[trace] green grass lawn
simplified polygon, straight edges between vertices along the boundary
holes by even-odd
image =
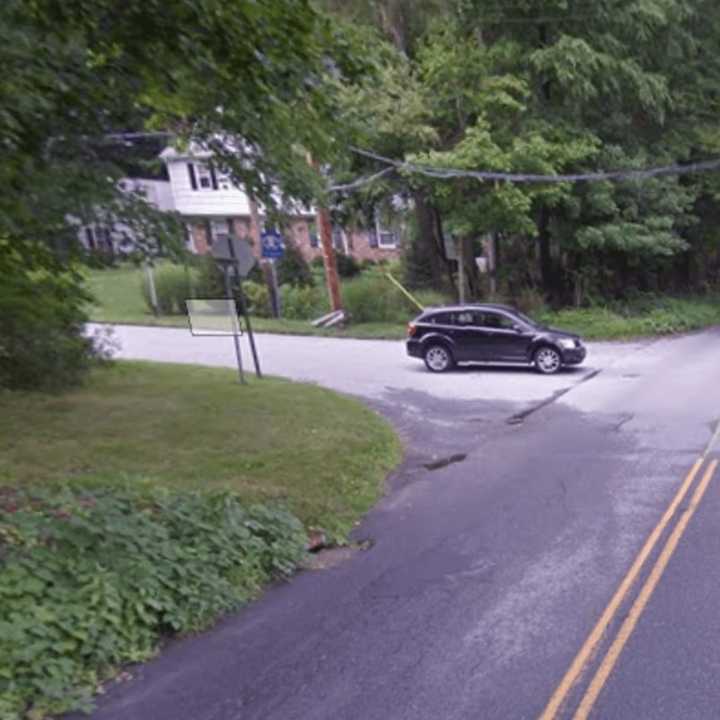
[[[188,327],[187,317],[181,315],[165,316],[154,316],[147,307],[141,293],[142,270],[132,266],[122,266],[114,269],[92,270],[87,271],[88,287],[96,300],[89,309],[90,319],[97,322],[178,327]],[[387,323],[368,323],[356,324],[344,329],[326,329],[314,328],[310,321],[300,320],[253,317],[251,321],[255,331],[282,334],[385,339],[400,339],[405,337],[405,326]]]
[[[231,488],[249,502],[282,501],[307,525],[317,525],[341,536],[379,498],[387,472],[398,463],[401,453],[399,442],[387,423],[360,403],[320,388],[275,379],[253,380],[248,386],[240,386],[233,371],[187,366],[121,362],[94,371],[86,386],[55,396],[30,393],[0,393],[0,482],[7,484],[52,483],[70,479],[107,482],[115,478],[145,479],[162,485],[183,488]]]

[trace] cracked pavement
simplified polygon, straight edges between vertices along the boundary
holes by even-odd
[[[404,356],[400,343],[272,336],[258,336],[266,372],[321,384],[359,397],[391,420],[407,446],[404,462],[388,480],[387,494],[356,529],[355,540],[373,539],[371,546],[324,570],[303,572],[205,634],[172,642],[157,659],[133,670],[133,681],[111,688],[92,717],[102,720],[415,720],[536,718],[690,466],[707,447],[720,416],[720,330],[649,342],[591,345],[586,367],[549,378],[518,369],[472,369],[435,377]],[[720,551],[720,484],[708,490],[708,511],[700,510],[684,550],[685,563],[671,564],[657,601],[646,612],[662,635],[641,624],[592,717],[661,719],[717,717],[720,689],[715,679],[720,657],[717,633],[705,639],[702,627],[720,631],[714,610],[720,600],[720,583],[714,566],[700,579],[692,568],[709,564],[708,551]],[[185,331],[143,328],[118,328],[121,357],[233,366],[232,343],[224,338],[193,339]],[[686,635],[703,645],[704,655],[678,660],[660,637],[686,649]],[[682,615],[689,628],[672,625],[683,603],[695,613]]]

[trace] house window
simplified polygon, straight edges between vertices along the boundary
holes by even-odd
[[[393,231],[381,231],[378,236],[378,244],[380,248],[393,249],[397,247],[397,234]]]
[[[218,182],[215,171],[212,167],[195,163],[187,163],[190,183],[193,190],[218,190]]]
[[[398,245],[398,236],[396,232],[388,228],[382,226],[379,216],[376,214],[375,225],[375,237],[376,247],[383,249],[395,249]],[[373,246],[372,241],[370,246]]]
[[[218,241],[226,241],[230,234],[230,220],[226,219],[222,219],[218,220],[211,220],[210,223],[209,244],[211,245]]]
[[[308,221],[307,224],[308,232],[310,247],[315,249],[320,247],[320,242],[318,233],[317,229],[317,225],[315,221]]]
[[[212,180],[212,176],[209,168],[201,165],[196,165],[196,172],[199,189],[212,189],[213,185]]]
[[[346,251],[345,234],[341,228],[337,227],[333,227],[332,232],[332,240],[333,246],[336,251],[344,252]]]

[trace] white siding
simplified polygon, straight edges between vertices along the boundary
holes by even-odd
[[[247,195],[237,187],[226,190],[202,189],[193,190],[187,166],[190,161],[183,159],[168,159],[167,164],[172,190],[174,208],[183,215],[194,216],[208,216],[229,217],[246,216],[250,215],[250,210]]]

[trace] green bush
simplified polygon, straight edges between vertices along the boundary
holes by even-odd
[[[288,284],[280,287],[281,295],[281,310],[282,316],[289,319],[312,320],[328,312],[329,307],[325,289],[318,287],[295,287]]]
[[[196,294],[193,287],[193,280],[191,271],[181,266],[175,265],[162,265],[154,269],[154,275],[159,314],[164,315],[182,314],[186,313],[185,300]],[[148,307],[152,310],[149,284],[146,274],[142,276],[142,289],[143,297]]]
[[[194,256],[196,258],[193,263],[195,267],[194,279],[196,296],[200,298],[217,298],[225,296],[224,280],[223,274],[214,258],[207,253],[206,255]]]
[[[361,266],[352,256],[339,252],[336,255],[338,274],[343,278],[351,278],[361,274]]]
[[[279,285],[292,285],[298,287],[312,287],[314,284],[314,278],[308,262],[304,258],[298,247],[291,241],[287,240],[285,246],[285,251],[283,256],[280,260],[276,261],[276,267],[278,282]]]
[[[0,492],[0,717],[6,720],[33,718],[88,707],[95,687],[122,663],[140,661],[153,654],[160,639],[170,633],[197,631],[252,598],[270,578],[291,574],[304,553],[305,535],[300,522],[287,512],[262,506],[244,507],[233,493],[172,492],[131,484],[118,487],[72,488],[50,491],[2,488]]]
[[[269,290],[266,285],[257,283],[252,281],[245,281],[242,286],[245,297],[247,301],[250,313],[260,317],[270,317],[272,313]]]
[[[375,322],[403,323],[419,311],[387,278],[381,275],[371,275],[367,274],[349,281],[343,284],[342,293],[344,307],[349,312],[351,323]]]
[[[91,298],[84,289],[82,277],[79,273],[56,262],[44,246],[27,243],[16,243],[0,238],[0,388],[39,390],[55,390],[78,383],[97,357],[97,352],[92,341],[84,335],[84,325],[87,320],[85,309]]]

